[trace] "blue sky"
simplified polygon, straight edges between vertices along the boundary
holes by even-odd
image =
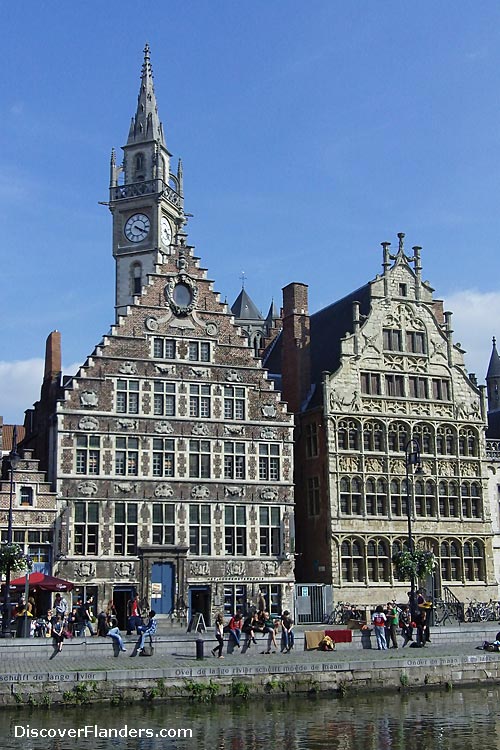
[[[499,244],[500,228],[500,4],[496,0],[405,3],[400,0],[335,0],[231,2],[227,0],[48,2],[34,3],[2,3],[0,23],[4,31],[0,53],[0,197],[3,349],[0,358],[0,411],[6,422],[22,421],[24,411],[38,398],[46,335],[53,329],[61,330],[65,371],[84,361],[114,320],[114,265],[111,249],[111,215],[99,202],[108,198],[110,150],[124,144],[135,108],[145,41],[151,45],[156,94],[170,152],[183,158],[189,236],[218,290],[231,304],[239,292],[241,271],[246,271],[246,290],[265,313],[273,296],[279,305],[282,287],[293,280],[310,284],[310,311],[318,310],[373,278],[381,269],[381,241],[397,242],[397,232],[405,231],[408,246],[422,245],[423,274],[454,315],[455,339],[467,350],[467,368],[484,380],[494,334],[500,336]]]

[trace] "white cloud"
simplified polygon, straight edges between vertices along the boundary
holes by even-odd
[[[24,411],[32,406],[35,401],[39,399],[44,367],[44,361],[41,357],[27,360],[10,362],[0,361],[0,415],[4,417],[4,422],[9,424],[16,423],[21,425],[24,421]]]
[[[449,310],[453,313],[452,322],[454,343],[460,343],[462,348],[466,350],[465,361],[468,372],[476,373],[479,384],[484,383],[492,348],[492,337],[496,336],[500,340],[500,292],[484,292],[474,289],[456,291],[445,297],[445,310]]]
[[[0,414],[6,424],[24,424],[24,411],[33,406],[34,402],[39,400],[44,370],[44,358],[33,358],[33,359],[10,362],[0,361]],[[82,363],[73,363],[63,368],[64,374],[75,375]]]

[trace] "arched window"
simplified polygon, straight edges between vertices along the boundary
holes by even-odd
[[[454,481],[448,481],[442,480],[439,484],[439,512],[442,517],[459,517],[458,490],[458,484]]]
[[[472,539],[464,543],[463,547],[464,569],[464,577],[466,581],[485,581],[485,575],[484,544],[479,540]]]
[[[365,451],[375,451],[379,452],[384,451],[384,432],[383,423],[376,421],[368,421],[363,426],[363,445]]]
[[[456,455],[457,451],[456,440],[456,436],[454,430],[449,427],[441,427],[437,429],[436,442],[436,453],[440,455]]]
[[[367,566],[368,580],[372,582],[390,582],[390,567],[389,545],[387,540],[377,538],[370,540],[367,544]]]
[[[340,480],[340,510],[343,515],[362,515],[362,485],[360,477],[342,477]]]
[[[478,438],[475,430],[471,429],[462,428],[459,433],[459,454],[463,456],[471,456],[478,457]]]
[[[137,295],[141,294],[142,288],[142,268],[140,263],[134,263],[131,267],[131,280],[132,294]]]
[[[430,480],[425,481],[419,480],[414,482],[415,502],[415,512],[418,517],[436,517],[436,503],[435,484]]]
[[[386,481],[380,478],[377,480],[370,478],[366,482],[366,511],[367,515],[388,516],[387,486]]]
[[[394,516],[407,516],[407,504],[406,483],[404,480],[396,479],[392,479],[390,485],[390,492],[391,514]]]
[[[254,354],[255,356],[259,356],[260,349],[262,348],[262,337],[260,333],[256,333],[253,338],[253,346]]]
[[[414,427],[413,436],[419,441],[420,449],[422,454],[433,454],[433,433],[434,431],[432,426],[427,424],[419,424]]]
[[[461,565],[460,546],[458,540],[446,540],[441,543],[440,550],[441,576],[443,581],[461,581]]]
[[[482,506],[481,489],[479,483],[474,481],[464,481],[461,486],[461,494],[462,516],[466,518],[482,518]]]
[[[390,452],[404,452],[409,438],[409,430],[407,424],[400,422],[394,422],[389,425],[388,434],[388,448]]]
[[[344,540],[341,546],[341,560],[342,580],[345,582],[363,583],[365,580],[364,547],[362,540],[354,538]]]
[[[353,420],[342,420],[339,424],[337,433],[338,437],[338,446],[340,450],[359,450],[360,446],[360,430],[359,423]]]
[[[141,181],[145,179],[144,171],[145,167],[145,161],[144,154],[140,152],[135,155],[135,181]]]

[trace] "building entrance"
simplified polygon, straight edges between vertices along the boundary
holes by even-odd
[[[204,622],[207,627],[211,624],[210,621],[210,587],[206,586],[194,586],[189,588],[189,618],[190,620],[198,614],[203,615]]]
[[[170,614],[174,606],[174,564],[167,562],[156,562],[152,564],[151,575],[151,608],[158,614]]]

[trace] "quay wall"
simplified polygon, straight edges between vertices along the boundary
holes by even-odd
[[[354,653],[350,659],[338,659],[335,653],[325,655],[314,662],[285,661],[279,664],[252,663],[220,666],[212,661],[197,662],[191,665],[157,668],[154,664],[154,658],[147,660],[148,664],[128,668],[124,660],[122,668],[82,671],[65,670],[62,664],[49,669],[46,665],[38,672],[0,672],[0,706],[65,704],[72,705],[109,702],[115,705],[123,702],[179,699],[208,700],[218,698],[244,698],[254,695],[310,694],[328,692],[340,695],[361,690],[404,690],[433,687],[450,688],[454,686],[481,685],[498,682],[500,678],[500,654],[483,652],[477,654],[445,657],[407,654],[389,659],[357,660]]]

